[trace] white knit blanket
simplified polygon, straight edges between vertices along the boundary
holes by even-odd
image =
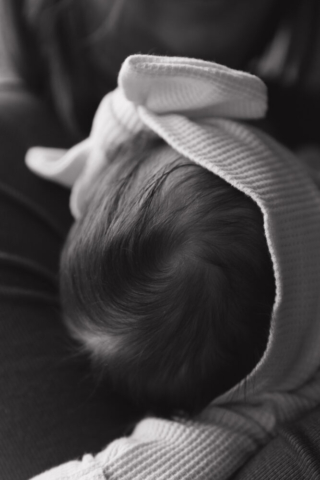
[[[265,134],[238,120],[262,117],[266,109],[266,91],[262,82],[253,76],[200,60],[136,55],[127,59],[120,72],[118,89],[106,96],[98,110],[89,139],[67,152],[31,149],[26,162],[37,174],[72,187],[71,208],[76,217],[80,216],[88,184],[105,159],[105,152],[141,130],[160,136],[176,151],[220,176],[253,199],[263,212],[265,233],[273,264],[276,284],[276,295],[268,344],[262,359],[247,379],[216,400],[197,417],[191,421],[148,418],[139,423],[131,436],[115,440],[96,456],[88,454],[81,460],[75,460],[38,476],[38,480],[167,479],[227,479],[276,433],[279,424],[296,418],[303,413],[320,404],[320,376],[318,372],[320,361],[320,260],[319,249],[320,227],[320,195],[307,170],[293,155]]]

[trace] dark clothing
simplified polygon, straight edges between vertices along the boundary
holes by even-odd
[[[3,87],[0,92],[0,304],[0,477],[4,480],[24,480],[53,466],[81,456],[87,452],[98,452],[109,442],[123,433],[137,413],[130,406],[113,394],[107,387],[101,388],[89,368],[87,359],[77,356],[75,347],[69,339],[60,316],[58,293],[58,267],[60,250],[72,220],[68,208],[69,192],[65,189],[36,177],[24,166],[24,156],[27,148],[33,145],[68,147],[71,141],[59,126],[56,120],[30,95],[16,89],[8,90]]]
[[[241,471],[233,480],[255,480],[259,479],[268,480],[315,480],[320,478],[320,409],[318,408],[299,421],[281,428],[277,437],[264,447],[262,451],[253,458]]]

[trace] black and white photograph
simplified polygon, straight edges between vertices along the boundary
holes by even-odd
[[[320,474],[320,0],[0,0],[0,480],[317,480]]]

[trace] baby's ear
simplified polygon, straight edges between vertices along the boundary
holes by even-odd
[[[40,147],[33,147],[28,150],[26,156],[25,161],[28,168],[36,174],[44,178],[55,182],[67,187],[72,187],[84,169],[91,147],[89,140],[87,139],[68,150]]]

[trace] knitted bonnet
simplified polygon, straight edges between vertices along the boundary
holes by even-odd
[[[266,86],[257,77],[209,62],[184,58],[134,55],[127,58],[120,71],[117,89],[103,99],[96,114],[90,137],[67,152],[56,150],[34,148],[28,152],[26,161],[30,169],[42,176],[72,188],[71,210],[75,217],[79,217],[90,179],[105,160],[107,151],[142,131],[159,136],[174,150],[217,175],[250,197],[259,207],[263,213],[265,234],[273,265],[276,285],[276,293],[267,348],[259,363],[244,381],[218,399],[217,403],[267,391],[287,391],[299,387],[314,374],[320,363],[320,256],[317,249],[320,236],[320,195],[304,167],[295,156],[261,131],[242,121],[264,117],[267,106]]]

